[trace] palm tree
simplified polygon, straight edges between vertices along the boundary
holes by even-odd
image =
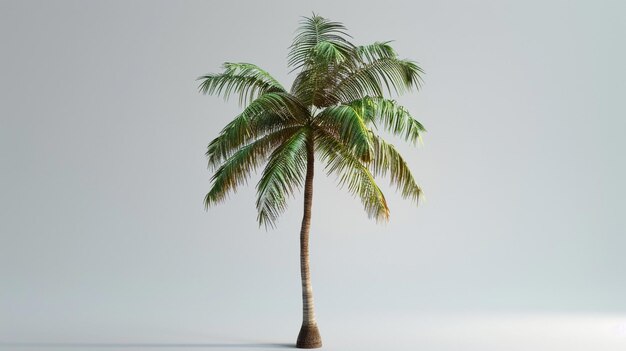
[[[257,187],[258,225],[274,227],[277,219],[286,209],[286,200],[304,186],[304,212],[300,233],[300,255],[303,308],[303,321],[295,346],[301,348],[316,348],[322,345],[315,317],[309,266],[309,244],[315,155],[324,163],[326,172],[337,176],[339,184],[360,199],[369,217],[381,221],[388,221],[389,211],[385,197],[373,177],[387,176],[404,197],[417,202],[421,192],[407,164],[395,147],[374,132],[379,128],[414,144],[420,139],[424,128],[406,109],[393,100],[384,97],[384,93],[403,93],[420,87],[422,71],[414,62],[399,58],[388,41],[359,46],[352,44],[344,26],[313,14],[310,18],[303,18],[290,48],[288,59],[289,66],[298,73],[289,92],[264,69],[248,63],[225,63],[223,73],[199,77],[201,93],[228,96],[238,95],[243,111],[225,126],[217,138],[209,143],[207,154],[209,166],[215,170],[210,190],[205,198],[206,208],[225,200],[227,195],[246,182],[256,169],[265,164]]]

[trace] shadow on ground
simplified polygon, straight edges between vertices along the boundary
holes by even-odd
[[[294,348],[295,344],[265,343],[74,343],[70,342],[56,343],[49,343],[41,342],[35,343],[31,342],[13,343],[0,342],[0,347],[21,348],[230,348],[234,349],[239,348],[258,348],[262,349],[275,348]]]

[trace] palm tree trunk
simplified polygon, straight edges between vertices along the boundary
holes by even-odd
[[[300,259],[302,288],[303,310],[303,322],[297,340],[296,347],[301,348],[318,348],[322,346],[321,338],[315,318],[313,294],[309,266],[309,234],[310,228],[313,188],[314,166],[314,140],[310,133],[307,142],[307,167],[304,192],[304,211],[300,236]]]

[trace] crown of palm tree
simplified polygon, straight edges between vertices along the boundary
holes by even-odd
[[[265,165],[257,187],[258,224],[273,228],[278,217],[286,208],[286,200],[302,187],[307,166],[307,148],[312,148],[324,164],[327,173],[338,175],[339,184],[360,199],[369,217],[382,221],[388,220],[389,210],[383,193],[375,181],[375,177],[387,176],[404,197],[417,203],[421,191],[405,161],[395,147],[377,134],[375,130],[382,129],[416,145],[425,129],[406,109],[383,94],[401,94],[420,87],[423,70],[414,62],[399,58],[389,42],[378,42],[368,45],[357,46],[352,44],[344,26],[313,14],[313,16],[302,20],[288,54],[288,65],[298,73],[289,92],[267,72],[251,63],[225,63],[223,73],[201,76],[200,90],[206,94],[222,95],[225,99],[237,94],[243,111],[225,126],[217,138],[209,143],[207,153],[209,166],[215,170],[210,190],[205,198],[206,208],[224,200],[228,194],[244,184],[255,170]]]

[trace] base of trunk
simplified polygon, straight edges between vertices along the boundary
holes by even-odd
[[[313,348],[320,348],[322,345],[321,337],[318,328],[316,324],[309,324],[305,325],[303,324],[300,330],[297,340],[296,347],[299,348],[304,348],[308,349]]]

